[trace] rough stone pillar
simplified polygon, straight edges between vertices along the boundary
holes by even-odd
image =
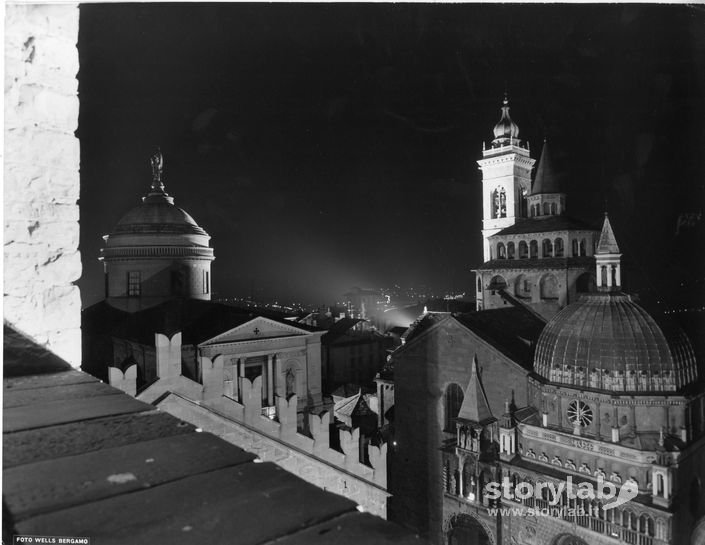
[[[7,4],[5,23],[5,101],[4,226],[4,318],[15,327],[77,368],[81,359],[80,309],[81,305],[78,287],[73,284],[81,275],[81,262],[78,250],[79,234],[79,141],[74,135],[77,125],[79,107],[76,76],[79,68],[77,47],[79,12],[77,4]]]

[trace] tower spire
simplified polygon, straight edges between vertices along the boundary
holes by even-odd
[[[494,420],[482,382],[477,369],[478,364],[476,356],[474,357],[471,366],[471,375],[470,380],[465,392],[463,402],[459,411],[458,418],[481,424],[485,424],[489,421]]]

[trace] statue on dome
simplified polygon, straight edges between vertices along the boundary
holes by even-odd
[[[160,148],[158,147],[156,152],[150,157],[150,161],[152,170],[153,181],[152,186],[155,189],[159,188],[163,190],[162,176],[163,168],[163,157]]]

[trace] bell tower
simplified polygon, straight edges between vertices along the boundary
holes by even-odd
[[[491,248],[488,238],[501,230],[514,224],[520,219],[528,217],[528,206],[527,199],[531,192],[531,173],[535,160],[531,158],[528,144],[519,139],[519,128],[509,115],[509,101],[505,92],[500,120],[493,129],[494,137],[489,146],[483,145],[483,158],[478,162],[483,178],[483,222],[484,258],[485,262],[497,257],[491,254]]]

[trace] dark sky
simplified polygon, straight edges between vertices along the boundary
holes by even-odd
[[[82,4],[80,27],[81,248],[85,270],[80,282],[85,306],[102,298],[102,266],[97,259],[103,236],[145,194],[150,182],[149,157],[158,144],[164,153],[166,188],[211,236],[216,255],[212,274],[216,296],[256,294],[317,303],[332,302],[353,285],[425,284],[437,290],[472,290],[472,267],[481,263],[481,180],[476,161],[499,116],[502,94],[508,88],[513,117],[537,158],[546,135],[559,169],[565,174],[568,214],[598,224],[606,205],[627,261],[632,287],[668,296],[677,282],[703,290],[703,222],[675,231],[681,214],[702,212],[705,180],[702,163],[705,135],[705,9],[685,6],[591,5],[363,4],[143,4]]]

